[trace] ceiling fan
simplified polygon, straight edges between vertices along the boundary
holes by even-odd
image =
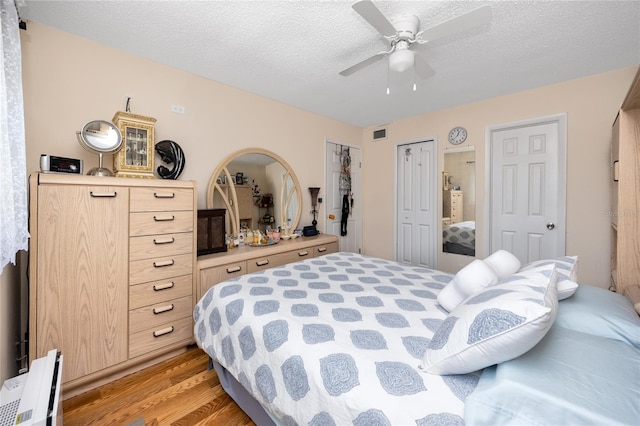
[[[362,0],[352,5],[353,9],[388,40],[390,44],[389,50],[380,52],[338,73],[346,77],[388,56],[390,70],[397,72],[403,72],[413,67],[417,76],[422,79],[432,76],[435,72],[422,56],[414,54],[419,49],[431,41],[461,32],[480,25],[487,24],[491,21],[491,10],[490,6],[484,6],[446,21],[433,27],[420,31],[420,22],[416,16],[401,16],[391,22],[382,13],[371,0]]]

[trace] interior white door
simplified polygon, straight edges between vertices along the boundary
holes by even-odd
[[[358,148],[327,142],[326,147],[326,199],[327,229],[326,233],[338,236],[339,240],[339,250],[348,252],[361,253],[362,242],[361,187],[361,152]],[[347,152],[350,159],[351,194],[347,194],[350,209],[346,219],[346,226],[343,227],[343,197],[346,193],[340,190],[340,177],[343,165],[344,156]],[[345,230],[347,235],[342,235]]]
[[[436,268],[436,260],[437,222],[438,210],[436,206],[436,171],[435,144],[432,140],[415,143],[399,145],[397,149],[397,191],[396,234],[396,260],[401,263],[431,268]]]
[[[541,259],[565,255],[566,151],[566,141],[561,130],[565,125],[559,120],[543,120],[529,124],[491,130],[490,145],[491,174],[490,179],[490,252],[500,249],[505,249],[515,254],[521,262],[526,263]]]

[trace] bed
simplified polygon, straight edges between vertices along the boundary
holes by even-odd
[[[233,278],[211,288],[196,305],[194,312],[196,342],[210,357],[225,389],[256,424],[309,425],[421,425],[594,423],[631,424],[640,417],[640,368],[640,322],[630,303],[623,297],[591,286],[581,286],[573,297],[558,303],[558,277],[564,262],[547,262],[524,270],[470,298],[449,313],[438,304],[437,296],[455,275],[352,253],[335,253]],[[602,293],[613,299],[603,320],[592,309],[603,302]],[[599,348],[590,359],[576,355],[572,348],[594,346]],[[571,369],[557,359],[557,353],[573,354]],[[476,327],[471,344],[471,331],[460,340],[459,332]],[[596,388],[603,381],[604,397]],[[575,384],[567,389],[568,376]],[[584,384],[573,376],[586,377]]]
[[[460,254],[474,256],[475,254],[475,221],[465,221],[449,225],[443,226],[443,251],[449,253]]]

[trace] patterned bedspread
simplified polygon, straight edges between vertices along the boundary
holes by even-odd
[[[475,249],[475,221],[467,221],[463,222],[460,222],[444,227],[443,232],[443,242],[455,243],[471,249]]]
[[[463,400],[477,385],[478,374],[439,376],[422,372],[419,367],[424,351],[435,331],[447,314],[436,303],[437,292],[453,278],[450,274],[351,253],[337,253],[298,262],[232,279],[211,288],[198,303],[194,311],[196,340],[199,346],[229,371],[263,406],[275,418],[285,425],[443,425],[463,424]]]

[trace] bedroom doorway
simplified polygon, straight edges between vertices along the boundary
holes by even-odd
[[[326,180],[326,229],[326,233],[338,236],[339,242],[339,251],[362,253],[361,174],[361,152],[359,148],[326,141],[326,148],[325,172]],[[343,223],[343,211],[345,194],[350,207],[349,213]],[[346,182],[345,171],[349,172],[350,180]]]
[[[487,215],[489,222],[488,254],[500,249],[505,249],[515,254],[523,264],[545,258],[565,256],[566,213],[566,114],[556,115],[491,127],[487,131],[487,159],[489,176],[487,180],[489,199],[486,204],[490,209]]]
[[[401,263],[414,265],[429,268],[436,268],[437,219],[439,214],[439,209],[436,205],[437,196],[435,191],[437,186],[435,144],[433,140],[398,145],[396,155],[397,164],[396,237],[396,260]]]

